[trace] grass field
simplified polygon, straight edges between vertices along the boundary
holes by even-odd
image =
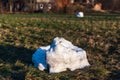
[[[120,15],[106,14],[88,14],[83,18],[77,18],[73,15],[67,15],[63,14],[59,15],[51,14],[10,14],[2,15],[1,13],[0,18],[0,80],[120,80]],[[79,69],[72,72],[68,70],[68,71],[56,74],[50,74],[46,71],[41,72],[38,69],[34,67],[32,62],[31,59],[32,55],[38,47],[43,46],[49,45],[52,42],[53,38],[58,37],[63,37],[68,40],[72,42],[73,44],[82,48],[86,50],[88,59],[91,65],[91,67],[87,67],[83,69]]]

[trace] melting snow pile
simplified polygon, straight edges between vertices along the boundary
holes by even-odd
[[[56,37],[53,41],[51,45],[45,47],[41,47],[37,49],[35,53],[33,54],[32,59],[33,62],[36,68],[37,66],[39,69],[40,70],[48,69],[49,67],[49,72],[52,73],[56,73],[64,71],[66,71],[67,67],[68,68],[72,71],[76,69],[84,68],[85,66],[89,66],[90,64],[88,62],[87,58],[86,53],[83,49],[79,48],[78,47],[73,45],[72,43],[68,41],[63,38]]]

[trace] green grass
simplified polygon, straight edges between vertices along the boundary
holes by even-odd
[[[86,14],[84,18],[77,18],[73,15],[69,15],[63,14],[60,15],[56,14],[12,14],[2,15],[1,13],[0,18],[0,79],[5,80],[116,80],[120,79],[120,54],[119,56],[120,50],[120,15],[104,14]],[[59,37],[63,37],[68,40],[72,42],[73,44],[82,48],[86,50],[88,59],[91,65],[91,67],[87,67],[83,69],[79,69],[72,72],[68,70],[68,71],[63,72],[55,74],[50,74],[46,71],[40,71],[36,68],[34,67],[32,62],[31,59],[32,55],[37,48],[41,46],[45,46],[50,44],[54,38],[58,36]]]

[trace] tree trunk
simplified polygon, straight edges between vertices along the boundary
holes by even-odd
[[[3,12],[2,1],[0,0],[0,13],[2,13]]]
[[[13,1],[11,0],[9,2],[9,7],[10,13],[13,13]]]

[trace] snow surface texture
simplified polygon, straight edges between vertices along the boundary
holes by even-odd
[[[51,45],[45,47],[41,47],[37,49],[35,53],[33,54],[32,59],[33,62],[36,68],[37,66],[39,69],[40,70],[48,69],[49,67],[49,72],[52,73],[58,73],[64,71],[65,71],[69,68],[72,71],[78,69],[85,68],[83,67],[88,66],[90,65],[87,59],[86,53],[83,49],[79,48],[78,47],[73,45],[70,41],[68,41],[63,38],[56,37],[53,41]]]

